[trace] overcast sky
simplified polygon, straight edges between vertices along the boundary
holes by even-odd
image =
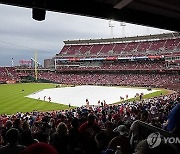
[[[46,20],[42,21],[37,21],[32,19],[31,9],[11,6],[0,4],[0,66],[11,66],[11,62],[12,56],[14,59],[14,64],[17,65],[19,64],[19,60],[29,60],[34,57],[34,49],[38,50],[38,60],[42,65],[44,59],[51,58],[61,50],[64,45],[63,40],[81,39],[87,39],[108,38],[112,37],[111,29],[109,26],[109,20],[100,19],[88,17],[66,14],[62,13],[50,12],[46,12]],[[144,26],[129,24],[127,23],[124,29],[120,26],[120,22],[114,21],[113,37],[122,37],[124,33],[126,37],[129,36],[145,35],[149,34],[166,33],[171,31],[154,28],[149,28]]]

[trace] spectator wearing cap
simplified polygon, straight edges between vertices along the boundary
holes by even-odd
[[[111,149],[116,150],[117,146],[121,146],[122,153],[124,154],[128,154],[132,153],[131,147],[130,145],[130,141],[128,137],[128,130],[126,126],[124,125],[120,125],[112,131],[120,133],[119,134],[118,136],[113,138],[110,142],[108,146],[108,149]]]
[[[19,132],[17,129],[13,128],[12,128],[8,130],[6,134],[6,136],[8,144],[0,148],[0,154],[20,154],[22,150],[24,150],[26,147],[22,145],[20,145],[18,144]]]

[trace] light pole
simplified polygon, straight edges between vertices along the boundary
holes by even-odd
[[[113,29],[115,26],[115,24],[113,20],[109,20],[109,26],[111,29],[111,36],[113,39]]]
[[[125,37],[125,26],[126,26],[125,22],[120,22],[120,26],[122,27],[122,37]]]
[[[14,67],[14,59],[12,57],[11,66]]]

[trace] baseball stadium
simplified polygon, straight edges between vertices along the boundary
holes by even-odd
[[[180,153],[180,49],[180,32],[168,33],[113,38],[90,39],[63,40],[63,46],[55,55],[44,60],[44,66],[40,65],[37,58],[39,53],[34,51],[34,57],[28,60],[20,60],[18,65],[13,65],[13,57],[11,66],[0,66],[0,154],[108,154],[148,154],[152,153],[157,154],[176,154]],[[38,20],[43,20],[42,9],[36,0],[33,4],[39,7],[33,7],[34,12],[39,13]],[[127,3],[120,1],[115,7],[119,9],[121,3]],[[177,27],[172,27],[173,31]],[[45,4],[50,7],[49,3]]]

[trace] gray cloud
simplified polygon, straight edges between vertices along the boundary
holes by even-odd
[[[0,4],[0,66],[6,66],[11,64],[11,59],[13,56],[16,66],[20,59],[30,59],[34,54],[34,49],[42,50],[38,52],[38,58],[41,64],[45,58],[51,58],[62,49],[64,40],[79,39],[107,38],[111,38],[111,30],[109,27],[109,21],[107,20],[88,17],[67,14],[47,11],[46,16],[46,20],[39,22],[32,19],[31,14],[31,9],[11,6],[5,5]],[[146,35],[148,31],[151,34],[163,32],[169,32],[153,28],[148,28],[143,26],[139,26],[131,24],[126,24],[125,31],[126,36]],[[122,37],[122,28],[119,22],[115,21],[115,26],[113,30],[114,37]]]

